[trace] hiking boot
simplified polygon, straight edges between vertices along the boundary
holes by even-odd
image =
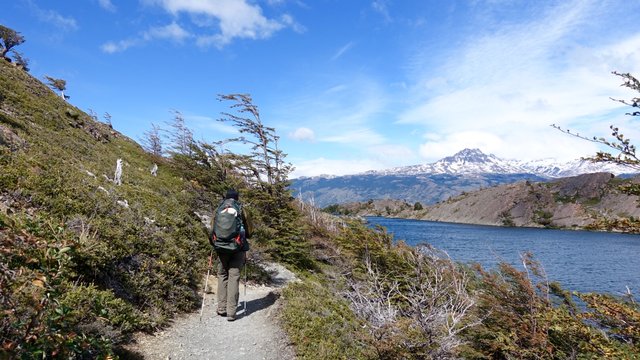
[[[235,315],[228,315],[227,317],[227,321],[231,322],[236,320],[236,319]]]
[[[219,316],[226,317],[227,315],[228,314],[224,311],[222,311],[218,310],[217,313]]]

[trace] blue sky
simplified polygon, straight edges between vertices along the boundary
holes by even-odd
[[[260,110],[263,123],[276,128],[288,160],[296,167],[292,177],[325,174],[340,175],[407,165],[432,162],[466,148],[477,148],[504,158],[526,160],[552,157],[563,161],[593,154],[598,146],[560,133],[549,126],[554,123],[586,135],[607,136],[609,124],[617,124],[630,139],[640,139],[640,128],[625,113],[628,109],[609,98],[629,99],[636,94],[620,86],[622,80],[610,73],[615,70],[640,75],[640,0],[527,1],[523,0],[142,0],[14,0],[3,5],[0,23],[20,32],[27,41],[16,49],[29,59],[31,74],[41,79],[46,75],[66,80],[71,104],[99,115],[109,112],[114,128],[138,142],[153,123],[167,129],[175,109],[182,113],[197,140],[216,141],[235,136],[232,129],[216,121],[230,104],[217,101],[217,94],[249,93]]]

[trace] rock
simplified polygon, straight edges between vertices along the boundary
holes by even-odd
[[[27,142],[21,138],[10,129],[0,124],[0,145],[9,148],[13,152],[23,149],[27,147]]]

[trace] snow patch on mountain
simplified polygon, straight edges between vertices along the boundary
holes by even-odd
[[[586,160],[575,160],[567,162],[559,162],[550,158],[530,161],[511,160],[499,158],[492,154],[487,155],[478,149],[465,149],[452,156],[446,157],[433,163],[407,166],[375,171],[369,171],[364,174],[381,175],[410,175],[433,174],[467,175],[480,174],[532,174],[549,178],[556,178],[574,176],[582,174],[600,172],[609,172],[616,175],[634,173],[633,169],[615,164],[596,163]]]

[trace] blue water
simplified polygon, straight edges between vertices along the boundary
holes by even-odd
[[[635,298],[640,299],[640,235],[581,231],[498,227],[376,217],[367,217],[368,222],[372,226],[377,224],[385,227],[398,240],[403,240],[408,244],[414,246],[421,243],[427,243],[446,252],[454,260],[464,262],[476,262],[487,268],[493,268],[501,261],[507,262],[522,270],[520,254],[530,251],[543,267],[550,281],[557,281],[567,290],[574,290],[582,292],[600,292],[618,295],[626,293],[628,286]]]

